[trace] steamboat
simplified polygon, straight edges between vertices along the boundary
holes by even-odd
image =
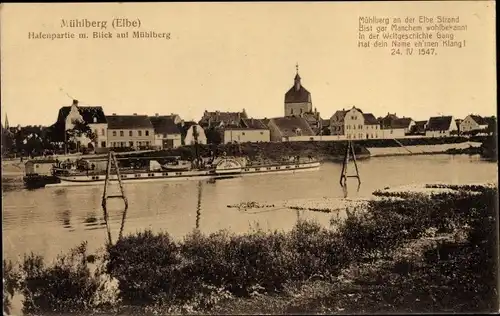
[[[310,171],[319,169],[320,162],[311,158],[305,159],[294,157],[285,162],[277,163],[249,163],[245,157],[223,157],[212,160],[209,164],[202,161],[192,163],[190,167],[186,167],[185,164],[179,164],[178,167],[169,164],[161,165],[155,160],[151,160],[148,168],[136,169],[138,168],[120,168],[119,172],[121,180],[124,184],[131,183],[159,181],[186,180],[212,180],[238,177],[243,176],[282,173],[293,173],[301,171]],[[55,184],[50,184],[46,186],[72,186],[103,185],[107,176],[109,181],[114,182],[118,181],[118,173],[110,174],[103,170],[101,171],[90,170],[80,171],[59,169],[54,172],[60,182]]]

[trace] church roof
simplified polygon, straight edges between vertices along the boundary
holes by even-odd
[[[298,90],[294,87],[296,86],[291,87],[285,95],[285,103],[294,103],[311,102],[311,93],[301,85],[300,86]]]
[[[301,85],[301,78],[298,72],[298,64],[297,67],[297,72],[294,78],[294,84],[285,94],[285,103],[298,103],[311,102],[311,93]]]

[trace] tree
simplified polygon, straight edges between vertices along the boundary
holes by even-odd
[[[87,123],[81,120],[75,120],[77,121],[73,122],[74,125],[72,129],[66,131],[66,142],[75,145],[77,144],[77,138],[81,137],[83,136],[87,138],[93,143],[95,143],[97,136],[91,129]]]

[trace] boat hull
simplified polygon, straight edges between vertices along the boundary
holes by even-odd
[[[148,182],[177,181],[219,179],[231,178],[244,176],[259,175],[289,173],[318,170],[320,166],[320,162],[312,162],[292,165],[249,166],[239,169],[233,171],[227,170],[217,173],[213,170],[199,171],[192,171],[180,172],[182,171],[170,172],[163,171],[132,173],[121,173],[122,183],[126,184]],[[80,186],[103,185],[107,176],[103,174],[99,175],[59,176],[60,183],[47,185],[47,187],[52,186]],[[111,174],[109,180],[112,182],[118,182],[117,174]]]

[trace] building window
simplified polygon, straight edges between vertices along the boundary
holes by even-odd
[[[101,142],[101,146],[102,148],[106,147],[106,142],[104,141]]]
[[[245,132],[242,132],[242,135],[245,135]]]
[[[103,129],[101,129],[101,135],[104,136],[105,134],[105,130]]]
[[[138,143],[138,146],[142,146],[142,142],[140,140]]]
[[[133,147],[134,145],[133,141],[129,141],[129,147]]]
[[[117,134],[116,131],[113,131],[112,134],[114,136],[118,135]]]
[[[145,136],[149,136],[149,131],[146,130],[145,132]]]
[[[293,109],[291,109],[291,115],[295,114],[293,113]]]
[[[138,131],[138,136],[142,136],[142,131]]]
[[[260,134],[263,135],[264,134],[261,130]]]
[[[131,131],[129,131],[129,136],[133,136],[133,132]]]
[[[124,136],[124,131],[120,131],[120,136],[124,137],[122,136]]]

